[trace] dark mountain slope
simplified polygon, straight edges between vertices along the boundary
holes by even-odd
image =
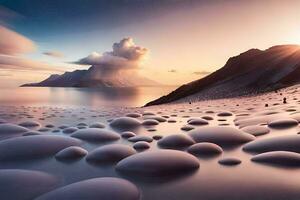
[[[167,95],[148,103],[146,106],[155,105],[176,101],[187,97],[191,100],[221,98],[230,97],[259,92],[268,91],[288,86],[299,83],[300,79],[300,46],[296,45],[282,45],[272,47],[264,51],[257,49],[252,49],[245,52],[228,60],[224,67],[203,78],[184,85]]]

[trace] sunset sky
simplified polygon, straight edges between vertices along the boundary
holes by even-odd
[[[152,79],[165,84],[178,85],[200,78],[223,66],[228,58],[251,48],[265,49],[274,45],[285,44],[300,44],[300,0],[294,0],[222,0],[66,0],[0,0],[0,87],[13,87],[24,83],[40,81],[53,73],[60,73],[77,69],[86,69],[90,65],[81,65],[77,62],[94,52],[98,55],[112,51],[112,45],[124,38],[131,38],[136,46],[148,50],[138,68],[140,73]]]

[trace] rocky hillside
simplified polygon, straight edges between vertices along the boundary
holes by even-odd
[[[300,82],[300,46],[296,45],[281,45],[279,46],[275,46],[265,50],[253,49],[247,51],[237,56],[230,58],[225,65],[225,66],[211,74],[203,78],[184,85],[167,95],[148,103],[146,106],[155,105],[183,100],[187,101],[205,99],[210,99],[231,97],[248,94],[273,90],[296,84]]]

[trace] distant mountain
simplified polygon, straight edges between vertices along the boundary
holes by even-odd
[[[61,75],[56,74],[52,75],[43,81],[38,83],[31,83],[22,85],[21,87],[129,87],[150,86],[156,86],[161,85],[156,82],[139,75],[135,71],[129,70],[114,71],[113,73],[106,71],[95,66],[91,66],[88,70],[78,70],[71,72],[66,72]]]
[[[203,78],[184,85],[167,95],[146,104],[146,106],[155,105],[177,101],[190,101],[206,99],[224,98],[256,93],[260,92],[269,91],[289,86],[300,82],[300,46],[296,45],[281,45],[272,47],[266,50],[251,49],[237,56],[230,58],[225,65],[225,66],[211,74]]]

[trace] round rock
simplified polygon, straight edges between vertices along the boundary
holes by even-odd
[[[233,114],[230,112],[221,112],[216,115],[222,117],[232,116]]]
[[[222,165],[231,166],[237,165],[241,164],[241,160],[240,160],[236,158],[225,158],[218,161],[218,163]]]
[[[145,111],[144,113],[143,111],[143,116],[148,116],[155,115],[155,113],[149,111]]]
[[[133,128],[137,127],[141,125],[141,122],[138,120],[134,118],[130,117],[121,117],[119,118],[113,119],[111,123],[110,121],[110,126],[117,128]]]
[[[33,121],[32,121],[24,121],[26,122],[22,122],[18,125],[20,126],[29,128],[36,127],[42,126],[37,122]]]
[[[93,123],[88,127],[93,128],[105,128],[105,125],[103,123],[97,122],[98,123]]]
[[[151,119],[155,120],[159,122],[166,122],[167,121],[164,117],[156,116],[149,116],[145,118],[147,119]]]
[[[77,146],[81,144],[81,141],[74,138],[65,137],[61,136],[47,135],[36,135],[34,136],[30,136],[13,138],[4,140],[0,142],[0,160],[10,160],[31,159],[49,156],[55,154],[61,150],[70,146]]]
[[[123,138],[128,138],[136,136],[136,134],[132,132],[128,131],[123,132],[121,135]]]
[[[254,135],[249,134],[235,128],[231,127],[203,127],[193,130],[188,132],[188,133],[197,143],[202,142],[209,142],[217,144],[220,146],[232,146],[241,144],[249,142],[255,139]]]
[[[147,119],[143,121],[142,124],[142,125],[147,126],[154,126],[159,124],[159,122],[157,120],[153,119]]]
[[[74,127],[69,127],[64,129],[63,128],[63,133],[70,134],[78,130],[78,128]]]
[[[189,125],[184,125],[186,126],[181,127],[181,130],[185,131],[189,131],[194,129],[194,127]]]
[[[142,141],[149,142],[149,143],[153,141],[153,138],[152,138],[148,136],[139,135],[137,136],[131,137],[127,140],[131,142],[135,142]]]
[[[149,143],[144,141],[140,141],[135,143],[134,142],[133,148],[137,150],[143,150],[151,148],[150,147]]]
[[[67,125],[62,125],[58,127],[60,129],[64,129],[70,127]]]
[[[174,119],[170,119],[166,122],[171,123],[175,123],[178,122]]]
[[[38,135],[42,135],[42,133],[37,131],[29,131],[25,133],[24,132],[23,136],[31,136]]]
[[[136,153],[136,151],[131,147],[126,145],[116,144],[110,144],[112,145],[107,145],[97,148],[91,152],[90,152],[86,158],[87,161],[92,162],[100,162],[98,163],[105,162],[117,162],[123,159]]]
[[[38,129],[38,131],[42,132],[46,132],[50,131],[50,129],[45,127],[43,128]]]
[[[159,140],[163,138],[163,136],[161,135],[154,135],[152,138],[155,140]]]
[[[259,136],[264,135],[270,132],[270,129],[266,127],[257,125],[250,125],[252,126],[247,126],[241,129],[243,131],[255,136]]]
[[[176,149],[177,148],[181,148],[189,146],[194,144],[195,142],[190,136],[183,134],[174,134],[165,137],[158,141],[158,145],[161,147],[166,148],[172,148]]]
[[[205,157],[218,155],[222,153],[223,151],[221,147],[213,143],[204,142],[202,143],[198,143],[191,146],[187,149],[188,152],[196,156],[200,156],[199,157],[203,156]]]
[[[187,121],[188,124],[193,125],[206,125],[209,123],[204,119],[191,119]]]
[[[103,129],[93,128],[89,128],[85,129],[81,129],[73,133],[71,136],[72,137],[78,138],[84,140],[91,142],[106,142],[118,140],[120,139],[120,136],[116,133],[115,132]]]
[[[251,142],[243,147],[243,150],[247,152],[256,153],[261,153],[273,151],[290,151],[300,153],[300,135],[290,135],[286,136],[281,136],[270,138],[263,139]]]
[[[55,156],[56,159],[61,160],[72,160],[81,158],[87,155],[88,152],[84,149],[80,147],[74,146],[70,146],[72,147],[68,147],[58,152]]]
[[[49,174],[43,172],[27,170],[13,169],[5,169],[0,171],[0,182],[1,186],[0,193],[1,199],[6,200],[16,200],[33,199],[38,196],[42,194],[50,191],[56,187],[59,182],[57,178]]]
[[[141,114],[137,113],[129,113],[125,115],[128,117],[137,118],[138,118],[142,116]]]
[[[279,166],[286,167],[300,167],[300,154],[298,153],[283,151],[274,151],[272,152],[268,152],[257,155],[251,158],[252,161],[255,162],[262,163]]]
[[[286,119],[280,119],[272,121],[268,124],[269,127],[274,128],[287,128],[291,127],[296,126],[298,125],[298,121],[294,119],[288,118]]]
[[[116,169],[120,172],[127,174],[147,176],[161,176],[178,175],[182,173],[186,173],[195,170],[199,168],[199,164],[198,159],[191,155],[187,153],[181,151],[173,150],[159,150],[155,151],[148,151],[136,154],[126,158],[122,160],[117,164]]]
[[[20,126],[12,124],[6,123],[4,124],[0,124],[0,135],[4,136],[7,135],[13,135],[17,134],[16,135],[24,133],[30,131],[27,128]]]
[[[213,120],[213,117],[209,116],[203,116],[202,119],[209,120]]]
[[[76,199],[85,200],[114,200],[112,199],[121,200],[140,200],[140,193],[137,187],[130,182],[126,180],[118,178],[112,178],[97,178],[85,180],[62,187],[38,197],[36,200],[72,200]]]

